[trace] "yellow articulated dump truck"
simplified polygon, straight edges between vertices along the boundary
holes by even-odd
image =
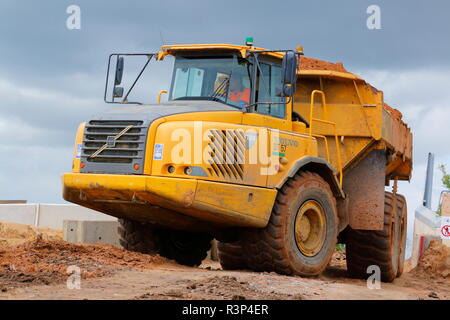
[[[145,253],[156,253],[189,266],[199,265],[206,256],[212,239],[217,238],[220,263],[224,269],[249,269],[291,275],[311,276],[320,274],[328,264],[338,242],[346,245],[348,271],[353,277],[368,278],[368,266],[379,266],[382,281],[391,281],[402,273],[405,253],[407,211],[405,198],[397,193],[397,180],[410,180],[412,168],[412,136],[400,113],[383,102],[383,94],[359,77],[346,71],[341,64],[327,63],[303,56],[302,50],[268,50],[254,47],[251,39],[244,45],[209,44],[163,46],[159,52],[146,54],[112,54],[109,59],[104,101],[119,105],[80,124],[76,136],[72,173],[63,174],[63,195],[66,200],[119,218],[120,241],[124,248]],[[174,61],[171,83],[156,96],[158,103],[133,102],[129,95],[150,61],[156,64],[168,58]],[[125,92],[122,81],[126,60],[136,56],[144,57],[145,65]],[[384,191],[391,184],[392,192]]]

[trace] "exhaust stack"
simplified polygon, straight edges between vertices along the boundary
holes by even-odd
[[[433,181],[434,163],[434,154],[430,153],[428,155],[428,159],[426,175],[425,188],[424,192],[423,205],[424,206],[431,210],[431,206],[432,188]]]

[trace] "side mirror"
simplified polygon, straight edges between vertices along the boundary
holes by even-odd
[[[296,54],[292,51],[287,51],[284,56],[282,62],[283,84],[282,94],[286,97],[293,96],[295,92],[296,87],[297,73],[297,59]]]
[[[122,57],[118,57],[117,59],[115,77],[115,85],[120,85],[122,81],[123,72],[124,64],[124,58]]]
[[[124,92],[124,88],[122,87],[114,86],[113,93],[113,97],[116,98],[120,98],[122,97]]]

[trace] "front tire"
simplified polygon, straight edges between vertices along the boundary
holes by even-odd
[[[119,242],[122,247],[127,250],[147,254],[154,254],[158,253],[157,235],[157,231],[155,227],[149,224],[147,224],[128,219],[119,219],[118,232],[119,238]]]
[[[246,246],[247,266],[256,271],[274,271],[281,274],[291,275],[312,276],[320,274],[327,266],[335,249],[337,240],[338,224],[336,201],[327,182],[321,178],[318,174],[309,172],[300,172],[286,182],[279,192],[268,225],[262,229],[254,229],[250,231]]]
[[[206,257],[209,250],[210,250],[211,246],[212,237],[205,233],[198,233],[175,230],[160,230],[159,235],[159,251],[160,255],[176,261],[181,264],[189,266],[199,266]]]
[[[157,254],[187,266],[198,266],[206,258],[208,249],[210,249],[212,237],[204,233],[194,233],[176,230],[162,229],[155,226],[128,219],[119,219],[119,225],[118,229],[119,237],[119,241],[122,247],[127,250],[148,254]]]

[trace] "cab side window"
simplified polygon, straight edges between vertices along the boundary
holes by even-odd
[[[278,96],[281,91],[282,85],[281,65],[260,62],[261,72],[258,72],[257,87],[257,93],[256,100],[258,103],[256,106],[256,112],[280,118],[285,118],[286,114],[285,113],[286,106],[284,103],[284,98]]]

